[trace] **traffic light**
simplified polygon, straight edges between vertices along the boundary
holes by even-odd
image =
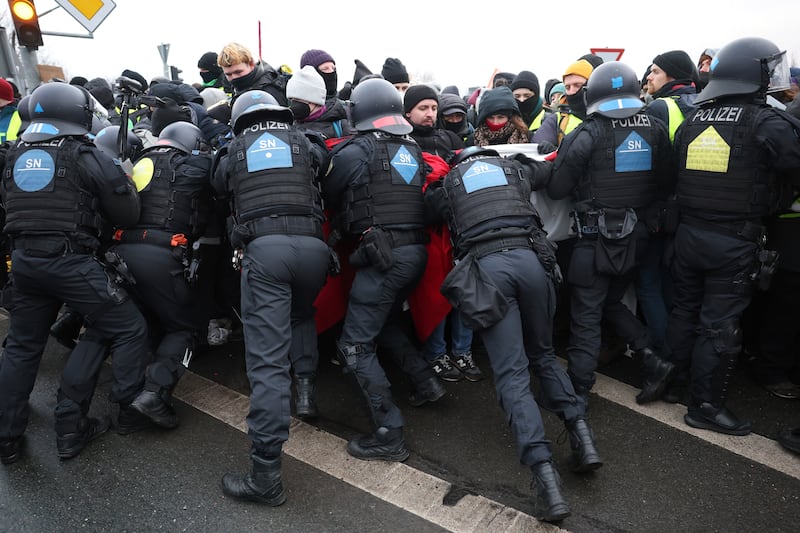
[[[179,76],[182,71],[183,70],[179,69],[175,66],[170,66],[170,70],[171,78],[172,81],[184,81]]]
[[[43,45],[42,34],[39,25],[38,15],[33,0],[9,0],[9,5],[16,32],[18,44],[34,50]]]

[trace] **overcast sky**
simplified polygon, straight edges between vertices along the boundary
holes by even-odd
[[[116,0],[116,7],[95,31],[93,39],[45,35],[38,62],[62,66],[68,78],[74,76],[115,78],[126,68],[140,72],[146,79],[165,74],[157,46],[162,43],[170,44],[168,63],[183,70],[182,77],[189,83],[200,81],[196,65],[203,52],[218,51],[229,41],[239,41],[258,54],[260,20],[262,58],[275,67],[285,63],[295,70],[305,49],[322,48],[336,59],[340,85],[354,76],[354,59],[359,59],[377,74],[387,56],[400,58],[414,79],[430,78],[441,86],[456,85],[462,88],[485,84],[495,68],[514,73],[528,69],[537,75],[543,88],[547,78],[560,78],[567,65],[592,48],[625,48],[622,60],[642,75],[654,56],[668,50],[683,49],[695,60],[706,47],[720,47],[731,40],[746,36],[766,37],[788,51],[791,65],[800,65],[800,3],[795,0],[774,0],[770,2],[705,0],[696,1],[646,2],[599,0],[477,2],[424,0],[352,1],[259,2],[252,0]],[[61,7],[40,18],[40,27],[45,31],[86,35],[87,31]],[[55,0],[35,0],[39,14],[57,6]],[[7,3],[3,2],[3,21],[9,26]]]

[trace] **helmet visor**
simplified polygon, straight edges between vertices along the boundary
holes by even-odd
[[[782,51],[770,57],[764,59],[769,76],[769,82],[767,92],[776,92],[785,90],[790,88],[790,70],[787,58],[786,51]]]

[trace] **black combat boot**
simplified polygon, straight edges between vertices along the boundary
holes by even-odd
[[[676,371],[674,377],[671,379],[664,392],[662,398],[664,402],[675,404],[687,401],[688,397],[688,384],[689,378],[685,372]]]
[[[348,442],[347,450],[350,455],[357,458],[365,460],[378,460],[400,462],[404,461],[411,455],[405,445],[402,432],[402,428],[393,428],[379,427],[374,434],[360,436],[355,438]]]
[[[281,457],[263,457],[252,453],[251,457],[252,461],[252,472],[243,475],[229,473],[224,475],[221,481],[222,491],[227,495],[238,499],[256,502],[271,506],[280,506],[286,501],[286,495],[283,488],[281,478]]]
[[[690,407],[684,419],[689,426],[735,436],[743,436],[751,433],[751,423],[748,421],[741,421],[733,413],[723,406],[719,407],[707,402],[702,402],[699,407]]]
[[[554,467],[551,461],[545,461],[532,466],[533,478],[531,488],[536,490],[536,506],[537,518],[547,522],[558,522],[570,516],[571,512],[561,492],[561,481],[558,473]]]
[[[296,377],[296,391],[297,395],[295,409],[297,417],[304,419],[312,419],[318,417],[318,410],[315,398],[315,385],[313,376],[309,377]]]
[[[171,394],[168,390],[163,388],[156,391],[148,390],[146,387],[130,404],[131,407],[151,420],[157,425],[163,428],[172,429],[178,426],[179,421],[176,413],[171,403]]]
[[[129,405],[120,404],[116,427],[116,433],[120,435],[126,435],[145,430],[154,426],[152,420]]]
[[[61,433],[57,426],[57,452],[60,459],[67,460],[76,457],[84,448],[88,443],[105,433],[110,428],[110,421],[106,418],[101,419],[82,417],[73,432]]]
[[[50,329],[50,335],[54,337],[60,344],[68,348],[73,349],[76,345],[76,341],[80,335],[80,332],[83,325],[83,317],[77,312],[68,310],[61,314],[52,325]]]
[[[440,399],[446,394],[446,390],[437,376],[433,376],[426,379],[416,385],[416,390],[410,394],[408,400],[411,405],[415,407],[419,407],[427,403],[431,403]]]
[[[18,460],[21,447],[23,440],[23,436],[19,436],[11,439],[0,441],[0,462],[5,465],[12,464]]]
[[[676,370],[674,364],[660,357],[651,348],[644,348],[637,353],[641,356],[643,369],[643,384],[640,392],[636,397],[637,404],[645,404],[659,399],[663,394]]]
[[[595,446],[593,433],[584,418],[578,418],[565,423],[569,436],[572,451],[573,463],[572,470],[575,472],[586,472],[595,470],[601,467],[603,463]]]

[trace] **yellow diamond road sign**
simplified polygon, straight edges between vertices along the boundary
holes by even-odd
[[[94,32],[108,15],[117,5],[111,0],[55,0],[63,8],[85,28],[90,32]]]

